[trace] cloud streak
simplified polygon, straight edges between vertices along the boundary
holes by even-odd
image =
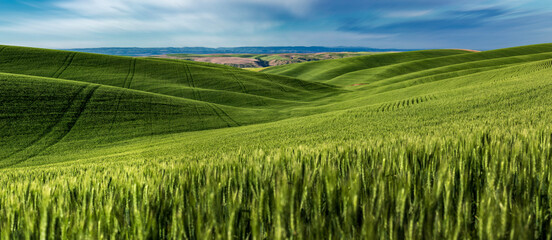
[[[552,38],[552,32],[548,26],[552,10],[546,8],[545,0],[524,1],[522,5],[517,1],[477,0],[456,1],[450,0],[350,0],[344,1],[322,0],[281,0],[277,1],[261,0],[131,0],[27,0],[24,5],[15,0],[0,3],[0,42],[18,45],[23,42],[33,46],[58,48],[112,46],[181,46],[200,45],[212,47],[254,45],[324,45],[328,46],[347,45],[389,48],[474,48],[485,49],[530,43],[544,42]],[[511,39],[497,39],[489,34]],[[519,35],[528,37],[532,40],[520,39]],[[518,37],[510,33],[514,28]]]
[[[342,25],[339,30],[363,33],[411,33],[424,32],[422,33],[441,31],[453,31],[478,28],[485,27],[486,25],[495,21],[499,18],[507,15],[510,13],[502,9],[481,9],[477,10],[455,11],[445,12],[437,16],[432,16],[426,19],[420,18],[409,20],[401,20],[398,22],[376,26],[373,25],[369,22],[347,22]],[[420,17],[424,15],[418,15],[414,17]]]

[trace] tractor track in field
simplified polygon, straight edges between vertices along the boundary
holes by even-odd
[[[134,77],[136,68],[136,58],[133,58],[130,63],[129,69],[127,75],[124,80],[122,88],[129,88],[132,81]],[[121,100],[124,93],[124,91],[120,91],[117,95],[115,107],[115,112],[109,127],[107,136],[111,132],[113,128],[119,113]],[[127,82],[129,82],[128,86],[127,87]]]
[[[59,78],[64,71],[71,65],[73,61],[75,56],[78,53],[71,53],[66,57],[62,66],[53,74],[52,78]]]
[[[135,76],[136,64],[137,59],[135,58],[133,58],[130,65],[129,72],[127,75],[123,84],[123,88],[125,88],[130,89],[134,76]]]
[[[198,101],[204,101],[202,100],[201,99],[201,94],[196,88],[194,78],[192,75],[192,72],[189,67],[188,64],[184,63],[184,66],[186,66],[186,71],[185,69],[186,75],[186,79],[188,82],[188,86],[190,86],[192,90],[193,96],[194,94],[194,99]],[[194,108],[197,114],[198,118],[202,117],[201,116],[197,107],[198,106],[194,104]]]
[[[175,111],[175,106],[177,106],[173,98],[169,98],[169,105],[171,106],[170,111],[170,116],[168,119],[168,123],[169,129],[173,129],[173,121],[172,119],[177,113],[176,109]],[[178,78],[176,79],[176,83],[180,85],[181,83],[182,85],[181,81],[182,77],[181,68],[177,68],[176,70],[175,68]],[[180,88],[180,91],[182,95],[179,97],[183,97],[187,95],[186,94],[183,88]],[[174,134],[168,134],[170,135],[173,142],[177,142],[176,137],[175,139]],[[197,108],[196,111],[197,113]]]
[[[232,122],[236,125],[239,126],[241,126],[241,124],[240,124],[231,117],[229,116],[231,115],[227,114],[228,113],[219,107],[213,104],[214,107],[216,108],[224,115]]]
[[[232,78],[239,84],[241,89],[244,94],[248,94],[253,96],[257,96],[257,98],[261,103],[262,105],[266,105],[266,102],[260,97],[254,94],[250,94],[245,87],[245,86],[241,80],[237,77],[234,71],[230,69],[229,71]]]
[[[380,105],[380,107],[378,107],[377,112],[386,112],[395,110],[411,106],[425,102],[437,99],[438,98],[433,95],[428,95],[424,96],[421,96],[402,100],[389,103],[385,103]]]
[[[201,101],[201,96],[195,86],[195,83],[192,76],[191,71],[189,68],[188,64],[184,63],[185,69],[185,73],[186,79],[188,83],[188,86],[191,87],[191,90],[193,94],[194,99],[200,101]],[[201,118],[201,114],[200,113],[197,105],[195,104],[194,103],[194,108],[198,116],[198,118]],[[205,128],[203,121],[202,120],[202,124]]]
[[[89,89],[84,89],[85,94],[86,94],[83,100],[80,105],[79,104],[76,112],[75,115],[71,117],[71,121],[67,124],[68,128],[66,132],[63,133],[63,134],[56,143],[63,139],[73,128],[82,115],[88,104],[93,96],[95,92],[100,86],[101,85],[92,85],[92,86],[85,87]]]
[[[231,127],[231,125],[228,121],[224,119],[211,103],[208,103],[208,105],[213,111],[221,120],[227,124],[227,127]]]
[[[184,64],[184,65],[186,69],[186,75],[188,83],[190,87],[195,88],[195,84],[193,79],[191,75],[191,70],[189,68],[188,64]]]
[[[191,88],[193,95],[194,99],[198,101],[202,101],[201,95],[199,91],[196,89],[195,80],[194,82],[193,76],[188,64],[184,63],[186,76],[188,83],[188,84]],[[198,116],[198,118],[202,119],[201,116],[201,114],[198,108],[197,104],[194,104],[194,108]],[[203,127],[205,127],[205,124],[201,120]],[[211,108],[213,107],[209,105],[211,104],[207,102],[207,103]],[[216,114],[216,112],[213,108],[213,110]],[[219,116],[221,119],[223,118]]]
[[[86,87],[82,87],[72,98],[69,102],[69,104],[61,111],[63,112],[62,116],[57,119],[55,123],[48,126],[42,134],[40,134],[38,138],[32,141],[24,147],[12,153],[5,157],[5,159],[7,159],[20,152],[30,147],[36,143],[40,140],[44,138],[47,134],[51,132],[55,126],[59,123],[67,111],[70,109],[72,102],[74,102],[76,98],[85,88]]]
[[[7,48],[5,46],[0,48],[0,53],[1,53]]]
[[[68,106],[63,109],[63,113],[61,117],[57,119],[57,121],[46,128],[44,132],[36,139],[31,142],[24,147],[8,155],[5,159],[8,159],[26,150],[30,150],[31,152],[18,158],[15,161],[1,167],[2,168],[12,166],[20,163],[37,156],[47,149],[63,140],[71,131],[80,118],[95,92],[101,85],[89,85],[81,88],[70,100]],[[31,148],[42,141],[43,142],[39,148],[35,150]],[[60,127],[62,131],[54,131],[55,127]],[[83,99],[80,102],[79,99]]]
[[[247,89],[246,89],[244,84],[239,79],[236,75],[233,70],[230,69],[228,72],[229,72],[231,76],[240,87],[242,91],[242,92],[247,94]]]
[[[260,97],[255,94],[252,94],[247,91],[247,89],[243,83],[238,77],[232,69],[229,69],[228,71],[231,77],[237,82],[240,87],[242,91],[242,93],[254,96],[256,96],[259,101],[262,105],[266,105],[266,103],[263,98]],[[284,91],[282,87],[281,89],[283,91]]]
[[[241,126],[241,124],[240,124],[231,117],[229,116],[231,115],[227,114],[228,113],[216,105],[214,103],[213,106],[214,107],[217,109],[224,115],[232,122],[238,126]]]
[[[228,125],[228,127],[233,127],[232,124],[232,123],[236,125],[234,126],[242,126],[231,117],[223,110],[219,107],[214,104],[211,103],[207,103],[210,108],[214,111],[216,115]],[[223,117],[225,117],[229,120],[227,120]]]
[[[273,81],[273,80],[270,75],[270,74],[263,73],[267,80],[272,83],[276,84],[281,91],[284,92],[289,92],[278,82]]]
[[[192,88],[192,90],[194,97],[195,100],[202,101],[201,95],[199,91],[196,88],[195,82],[193,78],[193,76],[188,64],[184,64],[184,65],[186,68],[186,73],[187,79],[189,83],[189,84]]]

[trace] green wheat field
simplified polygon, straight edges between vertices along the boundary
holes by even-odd
[[[457,50],[430,50],[381,54],[278,66],[255,72],[227,66],[181,60],[123,57],[7,46],[0,46],[0,239],[552,239],[552,43],[480,52]]]

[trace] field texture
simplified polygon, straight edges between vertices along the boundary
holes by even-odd
[[[4,46],[0,48],[0,239],[552,239],[552,43],[481,52],[454,50],[434,50],[383,54],[278,66],[255,72],[219,65],[179,60],[133,58]]]
[[[252,68],[254,71],[257,68],[262,68],[297,63],[334,59],[339,59],[343,58],[379,54],[375,52],[328,52],[326,53],[292,53],[270,54],[169,54],[153,56],[155,58],[163,58],[187,60],[220,64],[241,68]]]

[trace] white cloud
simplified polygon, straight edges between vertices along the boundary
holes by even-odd
[[[300,15],[306,13],[314,0],[217,0],[203,0],[199,1],[195,0],[63,0],[53,4],[70,12],[80,14],[86,16],[114,16],[129,15],[145,13],[151,13],[153,9],[161,13],[170,12],[181,12],[194,13],[215,12],[223,14],[231,10],[236,10],[231,6],[238,6],[253,5],[268,8],[278,8],[286,10],[293,14]]]
[[[391,11],[386,13],[385,15],[386,17],[397,18],[409,18],[425,16],[433,12],[432,10],[419,10],[409,11],[406,10],[402,11]]]
[[[100,19],[94,18],[58,18],[43,20],[34,20],[30,19],[22,20],[8,26],[0,27],[0,31],[37,35],[66,36],[72,36],[79,35],[83,37],[90,35],[101,34],[127,34],[136,33],[169,34],[183,32],[198,34],[210,34],[236,32],[245,34],[265,30],[278,25],[278,22],[265,21],[261,22],[243,21],[225,21],[217,16],[205,13],[203,14],[189,15],[183,14],[152,19],[124,18],[104,18]]]
[[[78,36],[85,37],[94,35],[131,34],[158,34],[162,37],[181,33],[194,34],[198,36],[204,36],[212,34],[223,34],[232,33],[251,34],[278,26],[280,23],[278,18],[265,17],[266,14],[246,7],[252,5],[263,8],[269,8],[278,7],[293,15],[299,15],[308,10],[308,6],[311,0],[296,1],[292,0],[273,1],[259,0],[204,0],[200,1],[190,0],[63,0],[53,5],[64,10],[65,14],[59,14],[36,18],[28,18],[12,19],[9,25],[0,26],[0,32],[24,34],[35,36],[56,36],[60,38]]]
[[[550,39],[550,30],[547,24],[551,13],[543,13],[543,17],[532,17],[533,13],[528,6],[518,8],[518,0],[471,0],[464,2],[446,0],[444,4],[427,5],[438,0],[422,0],[427,3],[418,7],[420,1],[394,0],[386,5],[379,6],[376,0],[353,0],[171,0],[50,0],[41,2],[36,0],[32,4],[38,4],[32,8],[44,10],[40,12],[0,12],[0,43],[55,48],[118,46],[162,47],[167,46],[206,46],[211,47],[226,46],[265,45],[350,45],[386,48],[414,48],[494,46],[498,40],[509,43],[508,39],[516,37],[538,41]],[[516,36],[497,37],[493,34],[487,34],[490,30],[468,37],[463,35],[444,36],[437,31],[436,34],[400,33],[396,35],[337,31],[341,23],[350,24],[351,19],[366,17],[369,25],[385,25],[397,20],[423,19],[452,11],[467,11],[487,9],[507,9],[498,21],[490,22],[497,32],[511,33]],[[524,14],[528,15],[522,24],[511,20],[512,9],[524,10],[526,12],[515,12],[517,18]],[[521,28],[532,28],[530,38],[520,32],[529,33]],[[518,39],[519,45],[525,43]],[[400,10],[397,5],[404,5]]]
[[[372,44],[394,36],[387,34],[372,34],[346,33],[335,31],[289,31],[287,32],[270,33],[259,35],[249,35],[246,37],[239,35],[227,35],[223,37],[218,35],[212,35],[199,37],[192,35],[185,35],[175,36],[172,40],[175,42],[185,43],[189,46],[227,47],[252,46],[262,45],[265,46],[372,46]]]
[[[178,9],[183,9],[187,7],[193,6],[189,0],[180,1],[176,0],[65,0],[60,2],[54,3],[55,6],[66,10],[72,13],[87,16],[119,16],[130,15],[145,11],[151,8]]]

